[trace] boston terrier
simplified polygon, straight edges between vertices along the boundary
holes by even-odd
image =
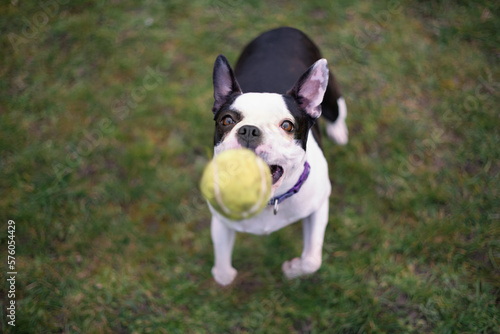
[[[348,130],[345,122],[346,106],[334,77],[329,71],[326,60],[322,59],[318,48],[305,34],[296,29],[285,27],[263,33],[245,47],[233,71],[228,61],[222,54],[215,61],[213,73],[214,97],[213,113],[215,122],[214,156],[228,149],[243,148],[251,149],[269,165],[272,176],[272,188],[267,207],[258,216],[234,222],[220,214],[208,204],[212,214],[211,233],[216,261],[211,273],[219,285],[229,285],[238,274],[231,262],[232,253],[236,232],[266,235],[302,219],[303,229],[303,250],[301,256],[283,263],[282,269],[287,278],[291,278],[313,273],[320,268],[322,261],[322,246],[329,213],[329,197],[331,190],[327,162],[323,154],[317,120],[322,113],[327,122],[327,135],[339,144],[347,144]]]

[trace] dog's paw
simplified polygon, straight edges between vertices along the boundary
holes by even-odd
[[[313,260],[315,259],[309,259],[295,258],[291,260],[284,262],[282,266],[282,269],[285,275],[288,279],[292,279],[301,276],[311,274],[315,272],[319,269],[321,265],[321,261]]]
[[[215,267],[213,267],[211,272],[216,282],[220,285],[225,286],[231,284],[235,278],[237,274],[237,270],[232,267],[231,267],[227,270],[221,270]]]

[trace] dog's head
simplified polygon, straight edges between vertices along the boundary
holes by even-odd
[[[321,105],[328,81],[328,69],[326,59],[321,59],[314,63],[298,80],[295,84],[286,94],[266,93],[243,93],[225,56],[219,55],[215,61],[213,74],[214,92],[214,100],[213,111],[215,123],[215,135],[214,139],[215,155],[225,150],[244,147],[252,150],[269,165],[272,173],[273,193],[281,186],[288,175],[294,175],[298,169],[302,170],[305,158],[305,152],[310,128],[321,114]]]

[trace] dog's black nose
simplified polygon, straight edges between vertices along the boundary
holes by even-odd
[[[238,136],[238,140],[242,146],[249,148],[253,148],[257,147],[260,143],[262,138],[261,135],[261,130],[258,128],[254,126],[249,125],[245,125],[240,128],[237,132]]]
[[[261,134],[260,129],[254,126],[246,125],[247,126],[242,126],[238,131],[238,135],[243,138],[246,139],[252,139],[258,137],[260,137]]]

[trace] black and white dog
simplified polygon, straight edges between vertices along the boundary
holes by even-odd
[[[269,165],[272,175],[272,191],[268,206],[255,217],[239,221],[233,221],[221,215],[209,205],[212,214],[211,231],[215,254],[215,264],[211,272],[217,283],[227,285],[233,281],[237,273],[231,263],[232,251],[235,239],[235,232],[244,232],[260,235],[269,233],[302,219],[304,240],[303,251],[300,257],[285,262],[282,267],[285,275],[291,278],[315,272],[321,265],[324,234],[328,221],[330,186],[327,162],[322,152],[319,128],[316,121],[322,113],[326,119],[328,136],[341,145],[347,143],[348,133],[345,122],[346,107],[335,80],[315,44],[302,31],[285,27],[269,31],[258,37],[245,47],[233,72],[226,58],[220,54],[215,61],[213,74],[214,96],[213,114],[215,122],[214,156],[225,150],[243,147],[251,149]]]

